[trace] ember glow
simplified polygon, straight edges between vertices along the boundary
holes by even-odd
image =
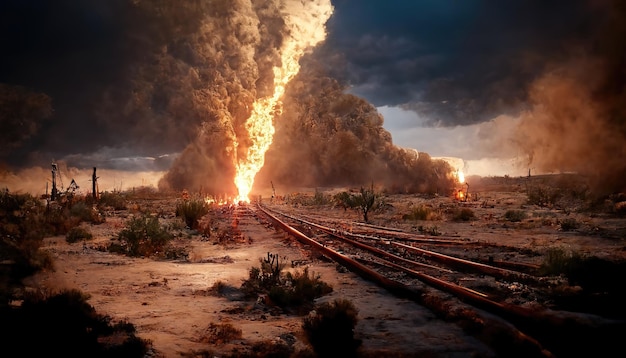
[[[249,194],[254,183],[255,176],[264,164],[265,154],[272,142],[275,129],[273,123],[274,118],[282,113],[282,98],[287,84],[298,72],[300,68],[299,60],[307,49],[311,48],[324,39],[326,35],[324,25],[332,13],[332,6],[326,1],[303,2],[295,1],[285,5],[286,16],[285,20],[292,30],[290,36],[286,37],[281,50],[282,67],[274,67],[274,89],[273,96],[259,99],[254,104],[252,113],[246,123],[246,129],[251,143],[244,158],[236,158],[236,175],[234,181],[238,191],[237,202],[249,202]]]

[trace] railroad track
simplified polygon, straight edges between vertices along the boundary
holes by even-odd
[[[328,225],[332,220],[320,220],[284,213],[275,209],[260,205],[249,210],[258,210],[275,225],[300,241],[353,272],[385,288],[394,294],[411,299],[430,308],[444,318],[459,317],[460,311],[468,316],[461,318],[475,327],[482,325],[482,330],[489,330],[488,325],[497,326],[508,332],[506,340],[514,348],[505,354],[519,353],[519,356],[552,356],[570,353],[575,342],[566,341],[567,337],[591,337],[589,332],[598,327],[591,326],[576,313],[550,310],[550,281],[535,274],[537,267],[526,263],[509,263],[505,265],[493,259],[484,262],[467,258],[468,247],[477,246],[475,242],[453,237],[430,237],[423,235],[415,235],[385,228],[369,226],[362,230],[355,230],[353,224],[350,231],[345,231],[345,223],[339,222],[332,227]],[[468,307],[449,312],[452,300]],[[505,251],[513,248],[501,247]]]

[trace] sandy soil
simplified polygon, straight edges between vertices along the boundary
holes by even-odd
[[[32,278],[27,284],[51,289],[76,288],[92,296],[89,301],[99,313],[106,314],[117,320],[127,320],[136,326],[138,336],[153,341],[152,356],[167,357],[193,356],[192,352],[211,351],[217,356],[235,351],[244,351],[256,342],[282,340],[298,350],[306,350],[307,346],[302,333],[302,316],[277,314],[260,302],[241,301],[234,289],[232,295],[218,296],[208,292],[217,281],[238,289],[252,266],[259,266],[259,259],[269,252],[306,265],[334,288],[333,294],[320,298],[320,302],[340,298],[350,299],[360,312],[355,336],[363,341],[363,348],[370,351],[392,352],[409,356],[448,357],[487,357],[496,356],[492,349],[467,334],[457,325],[441,321],[430,311],[411,301],[396,298],[374,285],[350,273],[338,270],[335,264],[318,258],[292,239],[249,216],[240,218],[239,227],[245,239],[239,244],[223,245],[190,231],[176,239],[177,244],[191,248],[187,259],[163,261],[141,258],[132,258],[96,250],[114,239],[123,226],[128,213],[111,213],[104,224],[88,226],[95,238],[87,243],[68,244],[63,237],[46,238],[43,248],[51,253],[55,260],[55,271],[42,273]],[[509,223],[502,220],[505,210],[524,208],[525,195],[518,193],[484,193],[482,200],[470,204],[477,217],[476,221],[459,223],[444,220],[423,222],[422,225],[435,225],[444,234],[496,242],[523,247],[549,247],[555,245],[602,256],[626,258],[624,238],[603,239],[596,236],[559,231],[556,222],[563,212],[529,218],[521,223]],[[429,199],[404,196],[391,198],[394,209],[385,214],[372,214],[372,223],[379,225],[400,226],[407,230],[417,231],[417,224],[404,222],[398,218],[412,205],[426,202],[434,208],[450,205],[464,205],[449,198]],[[243,331],[242,340],[215,345],[202,342],[211,323],[230,323]],[[625,226],[623,220],[604,219],[578,214],[577,219],[587,227],[600,227],[618,235]],[[358,214],[337,209],[326,214],[359,221]],[[546,209],[525,207],[538,212]]]

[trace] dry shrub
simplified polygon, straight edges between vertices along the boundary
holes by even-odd
[[[159,252],[163,252],[166,244],[174,237],[165,227],[161,226],[157,217],[145,215],[141,217],[135,217],[128,220],[124,229],[119,232],[118,239],[122,242],[125,253],[131,256],[149,256]]]
[[[520,222],[525,219],[526,219],[527,215],[525,211],[519,210],[507,210],[505,213],[505,219],[511,222]]]
[[[101,357],[144,357],[151,342],[135,337],[135,327],[126,321],[111,325],[111,318],[97,313],[91,305],[87,303],[89,296],[77,290],[67,290],[54,294],[38,291],[25,296],[23,304],[18,308],[5,308],[1,310],[4,339],[3,349],[17,356]]]
[[[249,278],[243,282],[241,288],[245,296],[249,298],[256,298],[260,295],[267,295],[270,303],[282,308],[292,308],[299,312],[306,310],[312,306],[314,299],[332,292],[333,287],[321,280],[320,276],[312,273],[306,268],[302,271],[282,273],[285,266],[286,258],[280,259],[279,255],[268,253],[267,258],[260,259],[261,267],[252,267],[249,271]]]
[[[94,237],[93,236],[90,231],[82,227],[73,227],[66,235],[66,241],[69,243],[74,243],[83,240],[90,240]]]
[[[200,341],[204,343],[215,344],[222,344],[227,343],[234,340],[238,340],[242,338],[242,330],[233,326],[232,324],[228,323],[222,323],[218,324],[214,323],[210,323],[208,327],[206,328],[204,333],[200,339]]]
[[[472,209],[468,208],[455,208],[452,213],[452,220],[457,221],[469,221],[475,219],[475,215]]]
[[[358,311],[351,301],[344,299],[337,299],[329,303],[323,303],[316,306],[314,311],[304,318],[303,323],[303,328],[310,343],[319,357],[356,357],[356,352],[361,343],[360,341],[354,338],[354,328],[358,320]]]
[[[438,215],[429,207],[425,205],[418,205],[420,206],[413,207],[408,214],[404,214],[402,217],[403,220],[410,220],[414,221],[419,220],[435,220]]]

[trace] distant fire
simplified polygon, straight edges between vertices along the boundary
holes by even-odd
[[[469,199],[469,184],[465,182],[465,177],[463,171],[459,169],[458,171],[457,169],[457,179],[461,187],[460,189],[456,190],[455,196],[457,200],[462,201],[468,201]],[[464,184],[466,187],[464,191],[462,187]]]

